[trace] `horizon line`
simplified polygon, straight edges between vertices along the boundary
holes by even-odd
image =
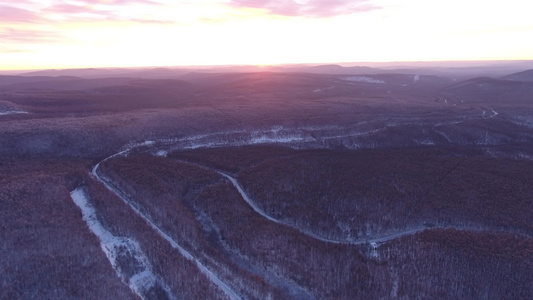
[[[47,71],[80,70],[122,69],[155,69],[160,68],[177,69],[181,68],[188,69],[201,69],[233,67],[246,67],[263,68],[276,67],[299,66],[305,66],[309,67],[318,66],[336,65],[342,67],[368,67],[372,65],[392,66],[400,64],[470,64],[497,63],[525,63],[529,62],[533,63],[533,58],[531,59],[501,59],[459,60],[406,60],[384,61],[375,61],[331,62],[321,62],[289,63],[256,64],[248,63],[222,64],[209,64],[203,65],[199,64],[187,65],[156,65],[122,66],[81,66],[50,68],[14,68],[0,69],[0,72],[13,72],[22,71],[26,72]]]

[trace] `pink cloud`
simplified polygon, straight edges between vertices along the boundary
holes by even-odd
[[[64,3],[52,5],[48,9],[59,12],[70,13],[81,13],[91,11],[92,7],[96,5],[100,5],[105,4],[105,6],[112,8],[118,8],[133,4],[156,5],[160,5],[162,4],[149,0],[110,0],[106,1],[96,0],[86,0],[82,1],[77,1],[76,5],[72,4]]]
[[[50,7],[46,9],[46,11],[51,12],[65,14],[75,14],[86,13],[91,10],[86,6],[80,6],[68,4],[58,4]]]
[[[231,0],[230,5],[237,7],[245,7],[267,9],[271,14],[287,16],[323,17],[328,17],[337,15],[341,15],[367,11],[371,10],[380,9],[380,7],[373,4],[368,0],[312,0],[304,1],[282,0],[268,0],[264,1],[248,0]]]
[[[50,12],[60,14],[66,19],[90,21],[97,20],[117,21],[118,22],[123,21],[139,23],[170,23],[167,21],[158,20],[152,17],[148,17],[141,14],[137,16],[125,16],[121,13],[128,5],[139,4],[144,5],[157,6],[161,9],[164,9],[164,4],[159,3],[149,0],[122,0],[106,1],[104,6],[101,0],[85,0],[76,5],[63,3],[51,6],[45,9],[45,12]]]
[[[85,0],[79,1],[75,4],[71,4],[67,2],[59,1],[48,5],[40,4],[36,4],[28,0],[21,0],[17,1],[13,1],[13,4],[0,4],[0,29],[2,24],[17,23],[52,23],[59,22],[48,18],[50,13],[62,16],[62,20],[77,20],[90,21],[95,20],[122,21],[129,21],[143,23],[161,23],[160,21],[152,18],[147,18],[141,15],[137,16],[125,17],[119,13],[126,7],[130,5],[149,5],[160,6],[164,9],[164,4],[158,3],[151,0],[112,0],[108,1],[94,0]],[[31,10],[23,9],[29,7],[33,8]]]
[[[38,22],[42,18],[37,14],[30,11],[10,6],[0,5],[0,23],[31,23]]]

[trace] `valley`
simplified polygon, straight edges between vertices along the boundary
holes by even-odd
[[[84,77],[84,70],[54,76],[46,73],[0,76],[0,235],[4,255],[0,260],[0,299],[75,299],[403,299],[418,298],[447,299],[525,299],[533,297],[533,148],[533,81],[525,70],[496,76],[466,76],[468,69],[442,74],[434,70],[370,70],[327,66],[321,69],[312,68],[259,70],[148,70],[144,73],[114,75],[103,70],[95,77]]]

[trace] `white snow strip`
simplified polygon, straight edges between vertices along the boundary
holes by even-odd
[[[308,140],[310,140],[303,137],[295,135],[289,136],[275,136],[271,137],[266,135],[264,135],[257,137],[253,137],[249,142],[249,144],[257,144],[278,143],[285,143],[300,142]]]
[[[168,152],[163,150],[160,150],[156,152],[156,156],[162,157],[166,157],[168,154]]]
[[[435,141],[434,143],[433,141],[428,139],[423,139],[425,140],[415,140],[415,144],[416,143],[420,145],[435,145]]]
[[[463,123],[467,120],[465,119],[463,120],[453,121],[445,122],[435,123],[434,125],[435,127],[449,125],[454,125]]]
[[[101,182],[105,187],[116,195],[134,211],[139,216],[155,231],[173,247],[179,251],[184,257],[191,261],[194,261],[201,272],[203,273],[232,300],[237,300],[242,298],[228,285],[219,278],[191,254],[182,247],[171,237],[162,230],[129,201],[125,195],[111,185],[108,180],[98,175],[98,169],[101,162],[93,168],[92,172],[93,176]],[[121,152],[104,159],[102,162],[122,153]]]
[[[98,221],[96,211],[90,202],[83,188],[78,188],[70,193],[72,200],[81,209],[83,219],[87,224],[89,228],[99,239],[103,251],[118,275],[139,297],[146,300],[145,293],[153,287],[156,287],[160,281],[156,275],[152,273],[149,261],[137,242],[131,238],[117,237],[103,227],[101,223]],[[121,265],[120,260],[128,259],[128,265],[134,265],[138,271],[132,275],[124,272]],[[174,299],[168,287],[161,283],[162,287],[170,298]]]
[[[342,80],[354,82],[362,82],[376,84],[385,84],[385,81],[365,76],[347,76],[339,78]]]
[[[316,89],[311,92],[315,93],[325,91],[330,90],[334,88],[334,86],[330,86],[332,87],[320,88]]]
[[[296,132],[288,132],[281,127],[277,127],[266,131],[257,131],[246,133],[247,132],[229,133],[206,137],[182,139],[175,142],[173,149],[187,149],[210,148],[225,146],[236,146],[260,144],[285,144],[307,142],[312,142],[316,140],[309,135],[307,135],[299,130],[294,131]]]
[[[222,172],[217,172],[226,178],[231,182],[241,195],[242,197],[253,209],[255,211],[265,218],[273,222],[277,223],[281,223],[280,221],[274,218],[273,218],[267,214],[251,200],[248,196],[244,191],[238,181],[234,178],[227,174]]]
[[[532,155],[528,155],[523,153],[518,153],[518,156],[520,159],[533,160],[533,156]]]
[[[97,219],[95,210],[89,202],[85,193],[82,188],[78,188],[70,193],[72,199],[77,206],[81,209],[82,213],[83,219],[87,224],[89,228],[100,240],[104,244],[111,242],[116,237],[113,235],[103,227]]]
[[[518,116],[513,116],[510,120],[511,122],[520,126],[524,126],[529,128],[533,128],[533,118],[529,116],[525,116],[517,115]]]
[[[7,111],[0,111],[0,116],[4,115],[17,114],[27,114],[29,113],[25,111],[15,110],[9,110]]]
[[[359,132],[347,133],[347,134],[331,136],[322,137],[321,139],[325,140],[338,139],[346,138],[363,136],[375,134],[390,126],[384,126],[386,127],[370,130],[371,131]]]

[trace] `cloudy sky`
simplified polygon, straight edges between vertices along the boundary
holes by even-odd
[[[13,0],[0,0],[0,70],[87,67],[154,66],[245,64],[316,63],[391,61],[472,60],[533,59],[533,1],[528,0],[264,0]]]

